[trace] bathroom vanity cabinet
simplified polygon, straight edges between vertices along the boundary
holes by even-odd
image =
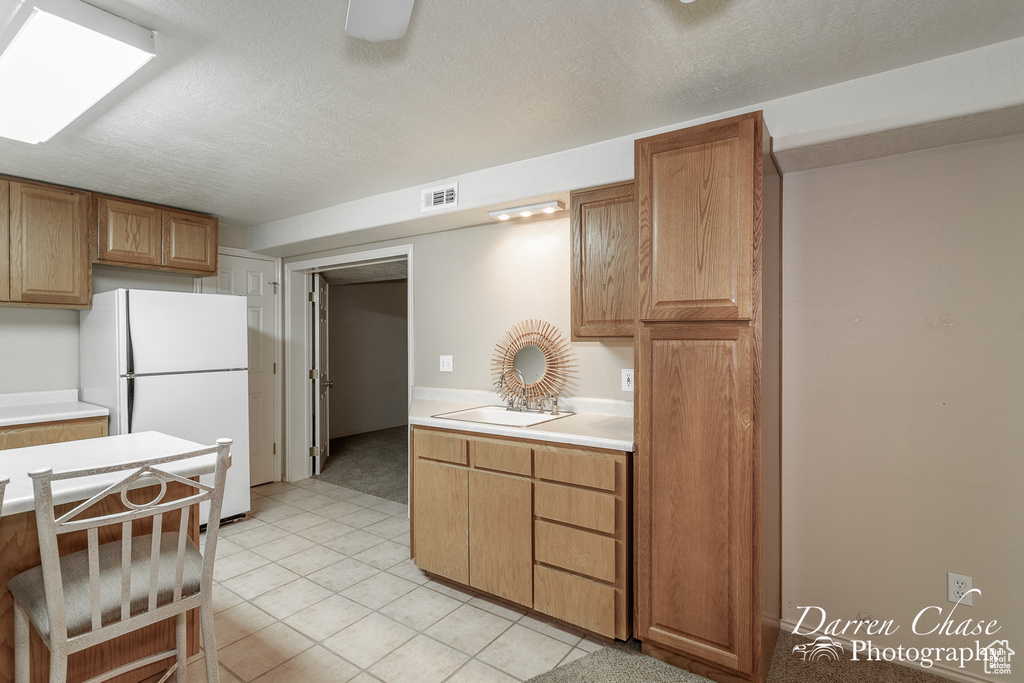
[[[542,441],[488,436],[417,426],[413,429],[412,555],[416,564],[426,571],[609,638],[627,639],[631,634],[630,581],[630,500],[629,453],[619,451],[558,445]]]

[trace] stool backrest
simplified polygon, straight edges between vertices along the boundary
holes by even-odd
[[[151,612],[158,607],[158,593],[164,599],[161,608],[181,600],[191,506],[208,501],[210,505],[199,590],[210,590],[227,469],[230,465],[231,439],[219,439],[216,446],[164,457],[95,468],[60,472],[45,469],[29,472],[33,482],[42,571],[51,633],[67,633],[62,574],[58,537],[73,532],[84,532],[87,540],[91,625],[94,632],[103,628],[100,587],[100,560],[101,532],[106,542],[121,539],[121,600],[120,623],[128,630],[126,623],[132,616],[132,573],[133,524],[144,534],[147,525],[151,527],[148,604],[144,612]],[[119,473],[127,475],[57,518],[53,501],[53,483]],[[216,453],[212,486],[167,471],[168,465]],[[161,565],[168,566],[167,560],[160,562],[164,533],[176,534],[176,555],[174,559],[174,588],[170,604],[164,594],[169,576],[160,576]],[[150,501],[140,503],[130,499],[128,491],[149,486],[160,487]],[[180,498],[167,501],[168,485],[175,483],[190,492]],[[177,521],[178,530],[163,532]]]

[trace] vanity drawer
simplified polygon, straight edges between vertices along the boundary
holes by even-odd
[[[534,566],[534,609],[561,620],[577,625],[582,628],[610,638],[615,638],[615,589],[608,585],[541,566]]]
[[[608,494],[538,481],[535,485],[534,511],[537,516],[552,520],[587,528],[610,534],[615,533],[615,498]]]
[[[466,439],[447,434],[422,430],[423,429],[413,429],[414,438],[413,445],[415,456],[419,458],[449,462],[464,465],[468,465],[467,444]]]
[[[535,454],[536,476],[539,478],[612,491],[616,490],[616,463],[613,458],[583,451],[563,449],[536,449]]]
[[[537,519],[534,526],[535,561],[552,565],[607,582],[614,582],[616,574],[615,538],[610,537]]]
[[[532,475],[532,449],[528,446],[482,439],[473,439],[469,443],[472,467],[528,476]]]

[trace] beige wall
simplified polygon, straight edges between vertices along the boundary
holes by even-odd
[[[787,175],[784,180],[783,547],[783,615],[795,621],[806,604],[825,608],[829,618],[855,619],[861,609],[904,624],[892,642],[912,643],[911,622],[920,609],[937,604],[947,615],[946,571],[971,575],[983,595],[953,618],[996,619],[1004,626],[999,634],[1020,652],[1024,641],[1024,225],[1024,136],[1015,136]],[[975,638],[924,638],[927,645],[973,645]]]
[[[408,422],[408,372],[407,281],[397,281],[333,286],[329,287],[329,375],[334,384],[330,392],[330,434],[332,438],[403,425]]]
[[[414,382],[417,386],[482,390],[493,389],[490,372],[492,351],[503,333],[514,324],[533,317],[555,324],[568,342],[570,335],[569,282],[570,272],[569,217],[559,217],[554,219],[504,224],[496,223],[315,254],[320,257],[404,244],[413,244],[414,348]],[[562,396],[630,400],[634,394],[621,391],[621,368],[633,368],[633,346],[631,340],[611,343],[579,342],[571,344],[579,370]],[[454,373],[439,372],[439,355],[453,355]]]

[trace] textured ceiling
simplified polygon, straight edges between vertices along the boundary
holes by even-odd
[[[89,0],[156,32],[158,56],[114,93],[50,141],[36,146],[0,139],[0,173],[39,179],[217,214],[226,225],[249,226],[380,193],[684,121],[1010,39],[1024,36],[1024,2],[1013,0],[703,0],[684,5],[677,0],[417,0],[406,39],[373,45],[344,35],[346,0]],[[5,23],[19,2],[0,0],[0,23]]]
[[[330,285],[347,285],[407,279],[407,262],[405,258],[397,259],[352,265],[320,271],[320,273]]]

